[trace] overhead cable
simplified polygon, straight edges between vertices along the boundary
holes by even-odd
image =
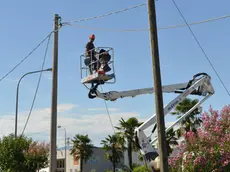
[[[72,26],[76,26],[75,27],[79,28],[95,30],[111,31],[114,32],[136,32],[149,31],[149,29],[147,28],[128,29],[118,29],[106,28],[102,28],[86,26],[78,25],[74,24],[74,25],[72,23]],[[192,26],[193,25],[197,25],[211,22],[220,20],[230,18],[230,14],[229,14],[227,15],[226,15],[218,17],[205,20],[189,23],[188,25]],[[158,30],[162,30],[173,29],[187,26],[187,24],[183,24],[181,25],[175,25],[163,27],[158,28]]]
[[[90,17],[86,18],[83,18],[81,19],[68,22],[64,22],[63,21],[62,26],[71,25],[71,24],[84,21],[97,19],[99,18],[103,18],[108,16],[120,13],[127,11],[143,6],[147,4],[148,3],[141,3],[143,4],[134,5],[136,6],[127,7],[127,8],[116,11],[101,15],[97,16]]]
[[[195,35],[188,23],[181,11],[174,0],[171,1],[174,3],[174,4],[176,8],[180,14],[186,24],[186,25],[190,31],[192,35],[196,41],[203,53],[210,65],[216,74],[221,83],[229,96],[230,96],[230,93],[227,88],[220,76],[212,63],[205,51]]]
[[[8,72],[2,77],[1,76],[0,82],[4,79],[11,73],[19,66],[31,55],[34,51],[42,45],[42,43],[43,43],[50,37],[53,32],[53,31],[43,39],[30,53],[26,56],[16,65]]]
[[[115,130],[112,120],[108,107],[107,102],[104,100],[105,105],[108,117],[109,117],[110,123],[113,131],[115,134]],[[27,135],[29,136],[36,135],[45,133],[46,132],[50,130],[48,129],[38,132]],[[65,125],[67,126],[63,126],[63,127],[67,127],[71,125]],[[101,85],[101,89],[103,93],[103,89]],[[72,125],[76,125],[75,122],[74,124],[70,124]]]
[[[69,21],[71,22],[63,22],[62,21],[61,26],[70,25],[73,23],[84,21],[96,19],[106,17],[111,15],[120,13],[133,9],[146,5],[146,3],[144,3],[137,5],[133,6],[123,9],[116,11],[101,15],[97,16],[95,16],[87,18],[83,18],[79,20]],[[41,45],[53,32],[54,32],[56,31],[52,31],[47,37],[46,35],[46,38],[41,41],[29,54],[25,57],[16,65],[0,79],[0,82],[4,79],[11,73],[20,65]]]
[[[37,94],[39,88],[42,75],[43,71],[42,71],[44,68],[45,63],[47,55],[49,44],[51,35],[49,35],[47,44],[44,57],[42,65],[40,74],[37,85],[34,96],[33,101],[31,106],[30,111],[28,116],[24,127],[21,135],[23,135],[25,130],[27,126],[32,112],[35,102]]]
[[[106,100],[104,100],[104,103],[106,108],[107,114],[109,118],[111,126],[113,130],[114,134],[116,133],[114,127],[110,114]],[[101,85],[101,90],[103,93],[103,89]]]

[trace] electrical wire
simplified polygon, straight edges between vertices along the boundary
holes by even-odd
[[[230,93],[227,88],[220,76],[212,63],[208,56],[204,50],[202,46],[195,35],[188,23],[181,11],[178,6],[174,0],[171,1],[174,3],[174,4],[176,8],[180,14],[186,24],[192,35],[196,41],[203,53],[207,60],[217,76],[224,88],[229,96],[230,96]]]
[[[228,14],[226,15],[214,18],[209,19],[196,22],[192,22],[194,23],[180,25],[170,26],[159,28],[161,30],[170,29],[175,28],[184,27],[188,25],[192,26],[193,25],[197,25],[205,23],[207,23],[220,20],[228,18],[230,18],[230,14]]]
[[[132,9],[134,9],[145,5],[148,3],[141,3],[143,4],[134,5],[136,6],[127,7],[127,8],[116,11],[101,15],[97,16],[95,16],[87,18],[83,18],[81,19],[68,22],[64,22],[63,21],[62,26],[71,25],[73,23],[85,21],[97,19],[106,17],[112,15],[120,13],[131,10]]]
[[[40,75],[38,81],[36,90],[34,96],[33,101],[31,106],[30,111],[28,116],[24,127],[22,132],[21,136],[23,135],[26,128],[28,124],[33,108],[36,98],[38,90],[40,85],[41,77],[43,72],[42,71],[44,68],[45,63],[47,55],[49,44],[51,36],[52,35],[49,35],[46,48],[44,57],[41,69]]]
[[[105,100],[104,101],[106,108],[107,113],[110,121],[111,126],[115,134],[115,131],[111,117],[108,107],[108,106]],[[44,130],[40,132],[37,132],[32,134],[26,135],[29,136],[36,135],[44,133],[50,130],[48,129]],[[65,125],[67,126],[63,126],[63,127],[67,127],[71,125]],[[74,125],[76,124],[71,124]],[[102,91],[103,93],[103,90]]]
[[[71,23],[74,23],[84,21],[96,19],[106,17],[111,15],[120,13],[133,9],[146,5],[148,3],[143,3],[138,5],[137,5],[125,8],[126,9],[123,9],[116,11],[101,15],[97,16],[95,16],[87,18],[82,18],[82,19],[69,22],[63,22],[62,21],[61,26],[71,25]],[[15,66],[0,79],[0,82],[4,79],[11,73],[20,65],[41,45],[53,32],[54,32],[56,31],[52,31],[47,37],[46,35],[46,38],[41,41],[29,54],[25,57]]]
[[[43,39],[30,53],[26,56],[16,65],[8,72],[0,79],[0,82],[4,79],[11,73],[19,66],[31,55],[34,51],[42,45],[42,43],[43,43],[50,37],[53,32],[53,31]]]
[[[111,126],[113,130],[114,134],[116,133],[114,127],[110,114],[106,100],[104,100],[104,102],[106,109],[110,122]],[[101,92],[103,92],[103,89],[101,85],[100,84],[101,88]]]
[[[72,24],[71,26],[74,26],[78,28],[94,30],[110,31],[113,32],[138,32],[149,31],[149,29],[147,28],[131,29],[119,29],[105,28],[101,28],[86,26],[82,26],[74,24],[74,25]],[[230,18],[230,14],[226,15],[218,17],[205,20],[189,23],[188,25],[192,26],[193,25],[197,25],[211,22],[221,20],[228,18]],[[173,29],[187,26],[186,24],[182,24],[180,25],[175,25],[169,26],[158,28],[158,30],[162,30]]]
[[[105,100],[104,99],[105,102],[106,110],[109,117],[110,123],[112,127],[114,132],[115,132],[115,129],[114,129],[111,117],[108,107]],[[48,129],[38,132],[27,135],[27,136],[31,136],[41,134],[46,132],[50,130]],[[67,127],[72,125],[76,125],[75,122],[74,124],[68,125],[65,126],[65,125],[62,127]]]

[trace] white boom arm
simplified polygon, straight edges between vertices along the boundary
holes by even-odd
[[[164,115],[166,115],[182,101],[189,95],[195,92],[198,95],[203,96],[203,98],[187,112],[180,118],[175,121],[171,126],[166,129],[166,133],[168,131],[176,125],[183,119],[189,115],[192,111],[199,107],[199,105],[203,103],[206,100],[212,95],[214,94],[214,90],[210,81],[212,79],[207,75],[205,75],[191,84],[183,93],[178,96],[167,105],[164,109]],[[151,167],[151,163],[158,155],[152,145],[157,139],[157,138],[151,141],[150,135],[148,138],[144,132],[144,130],[152,125],[156,125],[156,115],[153,115],[139,127],[136,130],[137,137],[141,152],[144,156],[145,158],[148,162]]]
[[[199,102],[180,118],[176,122],[166,129],[166,132],[172,128],[182,120],[186,117],[201,104],[212,95],[214,94],[214,90],[210,81],[211,77],[205,73],[200,73],[195,75],[194,75],[193,79],[187,83],[183,83],[163,86],[162,88],[162,92],[169,93],[178,93],[180,94],[165,107],[164,108],[164,115],[166,115],[174,108],[183,100],[189,95],[198,95],[203,97]],[[138,143],[140,147],[141,152],[149,163],[157,157],[158,155],[157,151],[153,148],[152,144],[158,139],[156,137],[152,142],[150,136],[147,137],[144,130],[153,125],[156,125],[156,115],[153,115],[139,127],[135,130]],[[125,91],[119,92],[115,91],[111,91],[106,93],[100,93],[95,86],[89,93],[91,97],[103,98],[101,99],[113,101],[119,98],[130,97],[134,97],[138,95],[147,94],[151,94],[154,92],[154,88],[148,88]],[[203,76],[198,79],[195,79],[200,76]]]
[[[130,97],[134,97],[138,95],[149,94],[150,94],[154,93],[154,89],[153,87],[149,88],[138,89],[126,91],[119,91],[121,92],[115,91],[111,91],[104,93],[99,92],[97,89],[97,86],[99,85],[97,85],[90,89],[89,96],[91,98],[101,98],[105,100],[115,101],[116,100],[119,98]],[[195,78],[201,75],[208,76],[206,73],[200,73],[195,75],[194,75],[193,79],[186,83],[173,84],[169,85],[162,86],[162,92],[167,93],[183,93],[183,89],[184,90],[190,87],[192,83],[193,83],[199,80]],[[203,93],[195,90],[193,90],[194,92],[189,93],[197,95],[201,94]]]
[[[138,89],[126,91],[119,92],[115,91],[111,91],[106,93],[100,93],[97,89],[96,94],[98,98],[101,98],[107,100],[113,101],[119,98],[130,97],[134,97],[138,95],[146,94],[150,94],[154,93],[154,88],[152,87],[150,88]],[[180,83],[182,84],[167,85],[162,87],[162,91],[166,93],[174,92],[174,91],[185,88],[189,84],[187,83]]]

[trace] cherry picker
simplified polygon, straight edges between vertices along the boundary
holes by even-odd
[[[162,86],[162,93],[173,93],[179,95],[164,107],[164,115],[166,116],[171,111],[182,101],[188,96],[191,95],[202,97],[197,104],[196,104],[188,111],[182,116],[178,119],[170,126],[166,130],[166,132],[170,130],[182,120],[190,115],[192,111],[200,107],[201,104],[214,94],[214,89],[211,82],[211,78],[208,74],[204,73],[199,73],[194,75],[192,79],[187,82],[168,85]],[[111,83],[110,80],[113,80],[112,83],[115,83],[115,77],[113,53],[113,49],[108,47],[100,47],[104,49],[108,48],[107,52],[111,52],[111,60],[109,64],[112,70],[108,73],[98,72],[90,75],[86,72],[86,77],[83,76],[83,70],[87,70],[88,70],[88,66],[82,63],[84,55],[81,56],[81,75],[82,79],[81,82],[90,90],[88,95],[90,99],[99,98],[109,101],[114,101],[120,98],[133,97],[140,95],[149,94],[154,93],[154,87],[122,91],[111,91],[102,93],[97,89],[98,85],[109,83]],[[154,114],[140,126],[135,129],[137,142],[140,148],[141,153],[144,155],[146,161],[148,162],[149,166],[152,166],[152,163],[158,155],[158,151],[151,145],[157,141],[157,137],[153,139],[149,136],[146,135],[145,130],[152,126],[156,125],[156,115]],[[88,86],[90,83],[91,87]]]

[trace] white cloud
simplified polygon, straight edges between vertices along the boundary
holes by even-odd
[[[35,132],[39,132],[44,130],[50,123],[51,115],[50,117],[51,112],[50,108],[44,108],[42,109],[37,109],[33,110],[27,127],[26,129],[26,133],[27,131],[32,133]],[[15,122],[15,116],[14,114],[12,115],[3,115],[1,116],[0,127],[0,134],[5,133],[3,134],[8,134],[14,132]],[[18,115],[18,135],[21,132],[25,124],[29,111],[25,111],[23,112],[19,112]],[[58,110],[58,112],[65,112],[72,109],[76,107],[76,105],[72,104],[59,104],[57,108]]]
[[[75,134],[79,133],[84,134],[89,134],[90,137],[92,137],[92,140],[99,140],[96,138],[101,138],[113,133],[112,127],[110,123],[109,116],[105,113],[101,113],[93,115],[70,113],[66,111],[73,109],[77,106],[73,104],[59,104],[58,107],[58,112],[62,112],[62,114],[58,116],[58,121],[57,119],[58,124],[65,128],[69,137],[71,137]],[[42,109],[35,109],[32,113],[29,122],[25,131],[25,134],[36,139],[42,139],[47,140],[49,139],[50,123],[51,117],[50,108],[44,108]],[[10,133],[14,133],[14,124],[15,119],[14,115],[3,115],[0,123],[0,136],[9,134]],[[126,112],[122,113],[110,113],[113,125],[118,125],[118,123],[121,118],[127,119],[134,116],[139,118],[139,114],[132,112]],[[18,134],[21,134],[22,130],[24,126],[28,115],[27,111],[18,113]],[[61,129],[58,129],[58,137],[64,137],[64,133],[62,133]]]
[[[60,112],[64,112],[72,109],[78,106],[74,104],[59,104],[57,108],[57,111]]]
[[[99,113],[92,115],[86,114],[82,114],[70,113],[66,111],[73,109],[77,106],[73,104],[59,104],[58,107],[58,112],[62,112],[62,115],[58,115],[57,124],[63,126],[58,130],[58,142],[60,139],[60,144],[64,144],[64,133],[62,129],[65,128],[67,132],[67,136],[71,138],[76,134],[88,134],[94,143],[95,144],[99,144],[101,140],[105,138],[109,134],[113,134],[113,129],[110,122],[109,117],[107,113]],[[28,124],[26,129],[25,134],[37,140],[49,140],[50,124],[51,117],[50,112],[50,108],[44,108],[42,109],[36,109],[32,112],[31,117]],[[0,124],[0,132],[1,130],[0,136],[14,132],[14,119],[15,121],[14,115],[6,115],[2,116],[2,120]],[[134,112],[117,112],[114,108],[114,111],[110,114],[113,124],[113,126],[117,126],[122,116],[125,120],[131,117],[136,117],[140,121],[145,121],[145,118],[141,118],[139,114]],[[23,128],[28,114],[28,112],[19,112],[18,130],[18,134],[21,134]]]

